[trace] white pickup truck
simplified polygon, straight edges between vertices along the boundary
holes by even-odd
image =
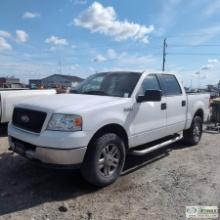
[[[12,118],[12,116],[13,110],[15,105],[24,100],[28,98],[30,98],[42,96],[55,94],[57,92],[54,90],[37,90],[19,89],[0,89],[0,123],[5,123],[9,122]]]
[[[199,143],[202,133],[202,123],[207,119],[209,112],[209,94],[186,94],[182,85],[175,75],[162,73],[132,72],[107,72],[93,75],[84,81],[70,94],[66,94],[36,98],[16,105],[13,115],[13,119],[8,128],[10,149],[27,158],[45,165],[51,165],[65,168],[80,167],[83,177],[89,182],[98,186],[105,186],[115,181],[123,170],[126,154],[131,153],[137,155],[142,155],[150,152],[182,139],[188,144],[193,145]]]

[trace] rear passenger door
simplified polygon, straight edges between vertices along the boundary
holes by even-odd
[[[169,135],[183,130],[185,126],[186,120],[186,114],[187,110],[186,103],[186,96],[179,84],[178,80],[176,79],[175,75],[169,74],[160,74],[159,76],[159,80],[163,91],[163,95],[166,96],[166,103],[165,103],[167,115],[166,126],[167,124],[167,135]]]

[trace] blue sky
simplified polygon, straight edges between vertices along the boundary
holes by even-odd
[[[121,70],[161,70],[163,38],[167,38],[167,49],[166,70],[177,73],[186,86],[192,85],[194,87],[211,83],[216,84],[220,79],[220,0],[214,0],[139,0],[112,0],[100,1],[78,0],[21,0],[17,1],[11,0],[2,0],[0,4],[0,76],[15,76],[21,78],[25,83],[30,78],[34,79],[57,73],[76,75],[84,77],[98,71]]]

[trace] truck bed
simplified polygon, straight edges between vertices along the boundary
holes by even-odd
[[[187,99],[187,113],[186,128],[187,130],[190,126],[192,121],[193,116],[194,116],[196,111],[199,109],[200,109],[204,112],[203,119],[205,121],[207,121],[210,113],[209,109],[209,105],[210,95],[209,93],[186,93]]]

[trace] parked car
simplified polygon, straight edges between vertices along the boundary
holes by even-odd
[[[30,98],[42,96],[55,94],[57,92],[54,90],[38,90],[18,89],[0,89],[0,123],[5,123],[9,122],[12,118],[12,116],[13,110],[15,105],[24,100]]]
[[[79,85],[71,92],[75,94],[64,94],[53,96],[46,96],[27,100],[15,107],[13,119],[8,128],[10,149],[27,158],[45,165],[58,166],[64,168],[80,167],[83,177],[92,184],[99,186],[105,186],[115,181],[122,172],[127,153],[142,155],[183,139],[187,144],[192,145],[198,144],[202,135],[202,124],[207,119],[209,112],[209,94],[186,94],[183,86],[174,74],[163,73],[115,72],[107,72],[93,75]]]

